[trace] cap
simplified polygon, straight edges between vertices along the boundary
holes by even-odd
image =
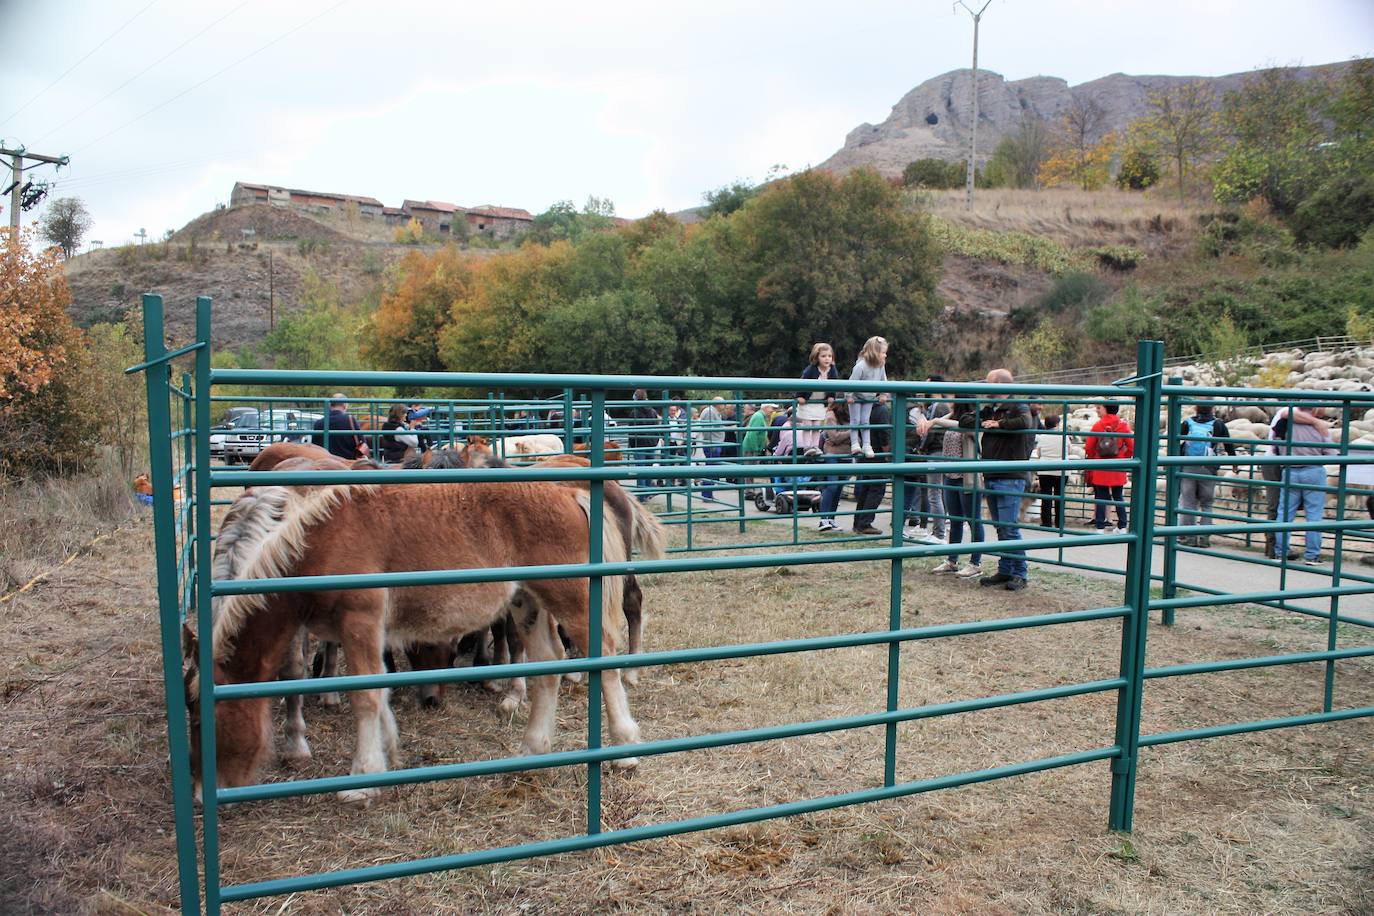
[[[407,415],[407,420],[413,420],[426,418],[433,412],[433,408],[429,407],[410,409]]]

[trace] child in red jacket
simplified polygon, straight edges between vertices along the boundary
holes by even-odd
[[[1107,525],[1108,500],[1115,504],[1117,523],[1116,532],[1125,533],[1127,529],[1127,513],[1124,498],[1124,487],[1128,478],[1127,471],[1113,471],[1093,469],[1086,472],[1086,483],[1093,488],[1095,502],[1094,511],[1094,526],[1101,533],[1113,533]],[[1133,437],[1089,436],[1086,445],[1086,457],[1090,459],[1130,459],[1133,455]],[[1119,407],[1116,403],[1096,405],[1099,419],[1090,432],[1128,434],[1133,430],[1118,416]]]

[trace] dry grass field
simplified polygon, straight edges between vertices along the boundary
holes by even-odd
[[[265,900],[226,911],[264,913],[1082,913],[1369,913],[1374,902],[1374,720],[1363,720],[1168,746],[1143,752],[1133,836],[1107,832],[1109,767],[1103,762],[879,804],[566,856]],[[149,526],[145,519],[0,609],[0,910],[9,913],[161,913],[176,903],[176,890]],[[512,844],[576,833],[582,822],[584,770],[571,769],[388,789],[368,810],[347,809],[330,796],[250,804],[223,812],[224,877],[236,882]],[[663,649],[886,628],[887,565],[846,564],[657,577],[646,582],[649,649]],[[882,779],[882,729],[643,759],[636,772],[606,774],[604,823],[611,829],[871,787]],[[867,648],[651,669],[629,696],[647,740],[867,712],[882,708],[886,650]],[[902,649],[901,702],[917,705],[1115,676],[1120,623],[1104,622],[919,642]],[[1092,696],[913,723],[900,728],[899,778],[911,780],[1112,744],[1113,698]],[[1150,682],[1145,705],[1146,732],[1313,711],[1320,704],[1320,665]],[[911,562],[903,617],[910,626],[1116,605],[1117,588],[1065,574],[1038,571],[1029,590],[1014,594],[926,575],[930,561]],[[494,698],[477,687],[459,687],[438,711],[421,710],[409,690],[394,696],[408,766],[490,758],[514,752],[525,716],[499,717]],[[1180,626],[1150,633],[1150,664],[1320,649],[1325,631],[1255,608],[1180,612]],[[316,758],[298,774],[273,764],[267,779],[347,772],[354,738],[348,709],[306,708]],[[1374,665],[1363,659],[1338,665],[1340,706],[1374,704]],[[575,749],[585,729],[585,688],[565,684],[554,747]]]
[[[1129,192],[1109,188],[1090,192],[1064,188],[1029,190],[1000,188],[975,191],[973,209],[966,208],[964,190],[928,192],[928,210],[949,222],[971,228],[1023,232],[1075,246],[1114,244],[1134,245],[1151,251],[1165,244],[1178,244],[1192,237],[1198,225],[1196,216],[1204,210],[1192,201],[1180,209],[1177,198],[1168,192]]]

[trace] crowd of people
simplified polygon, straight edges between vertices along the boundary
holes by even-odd
[[[1039,528],[1055,531],[1064,529],[1065,468],[1021,469],[1018,462],[1058,463],[1070,458],[1070,442],[1081,442],[1086,459],[1128,461],[1134,454],[1134,435],[1115,402],[1096,403],[1097,420],[1086,434],[1064,432],[1065,417],[1047,411],[1042,403],[1008,396],[1014,377],[1008,369],[993,369],[985,381],[1002,389],[976,399],[935,394],[908,402],[904,444],[894,449],[890,396],[882,391],[827,392],[806,384],[845,379],[832,346],[822,341],[811,348],[799,391],[786,401],[742,404],[739,418],[734,404],[719,396],[697,408],[669,402],[661,411],[643,389],[636,390],[624,423],[634,464],[664,467],[664,479],[638,478],[641,501],[670,480],[673,465],[762,462],[783,457],[834,468],[804,483],[819,490],[817,529],[821,533],[841,532],[840,516],[849,514],[855,535],[879,535],[876,520],[889,478],[864,474],[864,464],[888,461],[941,462],[945,471],[902,476],[904,499],[895,520],[907,541],[934,546],[984,542],[985,523],[1007,547],[998,549],[997,571],[985,575],[981,553],[947,553],[930,571],[1016,591],[1027,587],[1028,567],[1024,550],[1010,544],[1022,540],[1022,510],[1032,492],[1040,499]],[[316,423],[313,441],[346,460],[367,457],[375,447],[387,463],[399,463],[435,444],[423,429],[433,409],[417,403],[392,405],[373,446],[348,411],[344,394],[334,394],[327,417]],[[1199,403],[1177,428],[1180,454],[1201,459],[1178,469],[1178,518],[1181,525],[1212,526],[1219,468],[1211,457],[1238,454],[1226,426],[1209,405]],[[1261,465],[1269,520],[1293,522],[1300,510],[1308,521],[1321,520],[1326,505],[1325,473],[1322,465]],[[1318,456],[1334,453],[1330,427],[1320,409],[1283,409],[1272,418],[1269,450],[1279,455]],[[1129,471],[1098,467],[1087,470],[1083,479],[1092,492],[1090,529],[1103,534],[1125,534],[1129,521],[1125,492]],[[852,382],[885,384],[888,341],[876,335],[864,343],[847,377]],[[1308,529],[1303,550],[1290,550],[1288,532],[1266,533],[1266,556],[1319,565],[1322,532]],[[567,422],[560,407],[540,415],[522,410],[508,421],[507,432],[559,431]],[[959,472],[956,463],[975,459],[1000,463],[992,470]],[[1184,547],[1211,548],[1209,535],[1178,537]],[[707,477],[699,481],[699,497],[714,500],[718,483]],[[853,483],[854,512],[840,513],[841,494]],[[575,430],[585,431],[586,418],[579,409],[572,418]],[[925,380],[937,387],[946,379],[932,373]]]

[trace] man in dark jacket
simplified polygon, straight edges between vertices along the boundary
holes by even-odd
[[[883,533],[874,526],[876,511],[886,493],[887,481],[886,477],[864,477],[861,471],[855,490],[856,513],[853,526],[855,533],[865,535],[877,535]],[[889,450],[891,437],[890,433],[891,413],[888,405],[884,400],[874,404],[870,417],[871,429],[871,444],[876,454],[874,458],[859,457],[859,463],[882,463],[889,459],[883,454]]]
[[[636,432],[631,434],[629,441],[633,457],[633,463],[641,465],[651,465],[656,463],[658,459],[657,449],[661,433],[656,429],[662,422],[657,410],[647,404],[648,397],[646,389],[636,389],[633,393],[634,404],[630,412],[630,420],[633,428]],[[640,477],[635,486],[642,488],[650,488],[658,486],[659,482]],[[643,501],[649,497],[641,495],[639,500]]]
[[[368,446],[357,433],[360,429],[355,419],[347,413],[347,404],[343,393],[335,393],[331,399],[329,415],[314,423],[313,444],[326,448],[331,454],[349,461],[369,456]],[[327,437],[324,430],[328,430]]]
[[[1034,447],[1034,420],[1027,403],[1008,399],[1007,394],[994,394],[994,403],[985,405],[980,412],[976,426],[981,432],[979,458],[991,461],[1027,461]],[[983,476],[988,507],[999,541],[1021,540],[1019,517],[1022,498],[1028,486],[1028,471],[986,471]],[[1028,567],[1023,549],[1000,553],[997,574],[980,580],[980,586],[1002,585],[1008,590],[1017,591],[1027,587]],[[986,377],[989,384],[1008,385],[1014,381],[1012,373],[1005,369],[995,369]],[[960,421],[966,427],[973,424]]]

